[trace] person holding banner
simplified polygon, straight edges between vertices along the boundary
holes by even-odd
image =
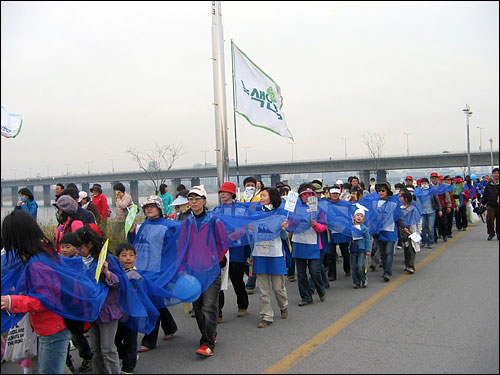
[[[113,230],[114,234],[117,238],[123,239],[126,235],[125,230],[125,221],[128,214],[129,213],[127,209],[128,207],[133,205],[133,203],[131,195],[125,191],[125,186],[121,183],[116,183],[113,187],[116,197],[116,219]]]
[[[297,268],[299,292],[302,300],[299,302],[299,306],[305,306],[313,303],[311,292],[306,271],[307,267],[321,301],[324,302],[326,295],[326,291],[321,278],[321,268],[320,251],[322,247],[328,245],[322,243],[319,234],[327,229],[327,226],[312,219],[313,212],[311,212],[311,218],[308,230],[303,233],[294,233],[292,237],[292,254],[295,259]],[[316,197],[316,194],[311,183],[304,183],[299,186],[298,192],[300,197],[298,204],[304,206],[308,205],[310,197]],[[294,225],[294,220],[292,220],[291,230]],[[321,211],[319,215],[325,215]],[[317,200],[316,202],[316,212],[317,210]]]
[[[277,236],[274,240],[258,242],[255,243],[252,251],[253,271],[257,279],[257,286],[260,296],[260,312],[261,320],[256,327],[261,328],[265,328],[273,322],[274,313],[271,306],[270,295],[271,287],[274,292],[281,314],[282,319],[288,318],[288,301],[285,283],[285,276],[287,273],[285,257],[281,236]],[[261,204],[264,211],[268,212],[277,209],[281,204],[281,199],[277,189],[268,187],[261,190]],[[287,237],[288,220],[285,220],[281,226],[283,236]]]

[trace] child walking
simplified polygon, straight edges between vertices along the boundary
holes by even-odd
[[[77,372],[88,372],[92,370],[91,363],[93,355],[89,344],[84,334],[72,331],[72,335],[71,340],[79,351],[79,355],[82,359],[82,363]],[[61,239],[61,255],[67,258],[74,258],[80,256],[79,246],[81,245],[75,232],[66,232]],[[70,352],[68,349],[66,364],[70,370],[74,372],[74,366]]]
[[[98,319],[93,323],[89,331],[90,337],[90,345],[93,353],[92,364],[95,373],[104,374],[120,374],[119,356],[114,341],[116,334],[119,320],[122,316],[122,312],[119,306],[120,288],[120,282],[118,276],[109,270],[107,261],[105,260],[100,277],[100,282],[104,282],[109,289],[106,299],[100,311]],[[104,241],[88,224],[76,231],[77,236],[81,243],[80,253],[86,266],[90,268],[94,262],[97,262],[101,248],[103,247]]]
[[[369,256],[371,252],[371,240],[368,228],[363,224],[365,208],[358,208],[355,212],[353,218],[353,225],[355,227],[363,232],[363,236],[353,236],[349,244],[351,272],[354,286],[355,289],[361,288],[366,288],[367,284],[367,277],[365,271],[365,256]]]
[[[122,361],[122,365],[121,374],[133,374],[137,360],[137,332],[131,330],[119,323],[114,342],[115,342],[119,356]],[[137,257],[135,247],[129,243],[121,243],[115,252],[122,265],[129,279],[142,279],[142,277],[137,271],[135,264]]]

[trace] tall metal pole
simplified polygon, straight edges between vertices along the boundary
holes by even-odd
[[[292,155],[291,153],[292,159],[292,164],[294,161],[294,155],[293,150],[294,142],[290,142],[288,143],[292,145]]]
[[[468,175],[472,174],[471,173],[471,166],[470,151],[470,147],[469,128],[469,119],[473,113],[473,112],[470,111],[470,107],[466,103],[466,108],[462,110],[466,116],[467,136],[467,163]]]
[[[227,130],[226,101],[225,74],[224,49],[223,29],[222,24],[221,5],[220,1],[212,1],[212,41],[214,93],[214,105],[215,119],[216,141],[217,177],[218,186],[221,186],[225,181],[229,181]]]
[[[488,140],[490,144],[490,156],[491,170],[493,170],[493,150],[492,146],[493,142],[493,140],[490,136],[490,139]]]
[[[237,199],[241,198],[240,197],[240,182],[239,165],[238,146],[237,137],[236,114],[235,110],[236,106],[236,99],[235,78],[234,55],[234,45],[231,38],[231,55],[232,77],[232,85],[233,107],[233,119],[235,138],[235,150],[236,168],[237,182],[238,192]]]
[[[479,150],[481,153],[482,149],[482,131],[484,128],[477,126],[477,127],[480,131],[480,139]]]
[[[347,159],[347,142],[348,138],[344,137],[341,137],[342,140],[343,138],[345,145],[345,159]]]
[[[409,137],[410,133],[404,132],[405,136],[406,134],[407,146],[407,156],[409,156]]]

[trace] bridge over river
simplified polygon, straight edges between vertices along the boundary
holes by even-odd
[[[405,156],[399,155],[382,157],[375,159],[366,157],[345,159],[296,161],[292,162],[279,162],[243,165],[239,166],[239,176],[270,176],[272,186],[281,179],[281,174],[315,173],[359,171],[360,180],[368,183],[371,173],[376,173],[376,181],[385,181],[388,170],[434,168],[467,167],[467,153],[457,153],[428,154]],[[35,186],[43,186],[44,205],[50,205],[51,199],[54,195],[51,190],[57,182],[65,184],[71,182],[82,185],[82,190],[88,191],[92,182],[108,182],[113,185],[117,182],[129,182],[130,186],[128,190],[135,202],[138,202],[138,181],[145,180],[151,180],[149,174],[142,171],[56,176],[44,178],[1,180],[2,198],[4,194],[4,189],[10,189],[13,205],[18,199],[17,192],[20,187],[28,186],[33,192]],[[173,169],[165,173],[166,178],[171,181],[169,185],[170,191],[175,191],[176,186],[181,183],[181,179],[189,179],[192,186],[200,184],[200,178],[217,177],[217,171],[215,166]],[[499,150],[491,152],[477,152],[471,153],[471,167],[489,166],[493,156],[493,164],[499,166]],[[236,166],[229,166],[229,176],[236,176]]]

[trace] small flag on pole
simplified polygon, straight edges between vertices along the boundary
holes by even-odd
[[[22,125],[22,119],[21,115],[17,114],[9,114],[3,105],[1,107],[1,135],[7,138],[15,138],[19,133],[21,129]]]
[[[281,90],[277,83],[264,72],[255,64],[232,42],[232,53],[234,72],[234,78],[235,112],[247,119],[251,125],[269,130],[283,137],[293,139],[285,121],[284,114],[281,110],[282,104]]]

